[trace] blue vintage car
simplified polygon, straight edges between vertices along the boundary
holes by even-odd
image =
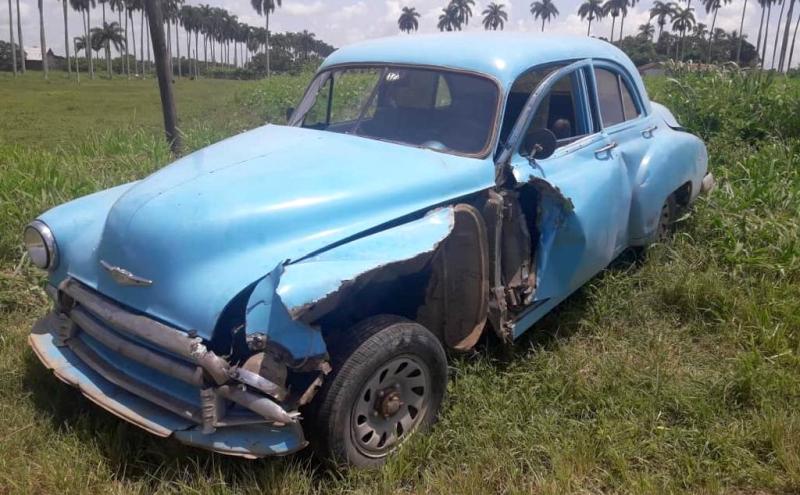
[[[713,186],[703,142],[682,128],[666,108],[650,101],[634,65],[618,48],[590,38],[533,37],[521,34],[448,34],[374,40],[339,49],[323,63],[286,125],[265,125],[192,153],[144,179],[86,196],[49,210],[28,225],[23,235],[31,262],[49,272],[47,289],[55,307],[34,326],[29,343],[45,366],[100,406],[154,434],[226,454],[254,457],[295,452],[311,441],[338,461],[359,466],[377,465],[410,434],[434,422],[448,382],[445,349],[470,350],[485,331],[511,342],[629,247],[647,245],[664,232],[678,211]]]

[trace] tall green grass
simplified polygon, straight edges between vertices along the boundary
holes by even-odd
[[[20,260],[19,228],[41,210],[75,196],[144,175],[170,160],[158,133],[120,128],[68,146],[51,147],[20,143],[0,149],[0,384],[0,493],[96,492],[187,493],[600,493],[800,493],[800,246],[800,155],[798,82],[727,70],[647,81],[653,99],[671,107],[683,125],[705,138],[719,188],[681,220],[671,240],[651,248],[643,262],[621,260],[585,286],[511,348],[484,342],[472,355],[452,356],[449,395],[439,422],[430,435],[412,440],[378,472],[336,472],[305,455],[249,462],[202,452],[151,436],[104,413],[44,371],[26,347],[25,338],[33,319],[45,311],[37,272]],[[278,121],[308,80],[286,78],[240,92],[228,105],[247,107],[261,119]],[[192,148],[237,131],[220,118],[186,128]]]

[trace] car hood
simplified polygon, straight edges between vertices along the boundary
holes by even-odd
[[[459,157],[417,148],[341,134],[290,127],[267,125],[204,148],[125,188],[110,200],[103,222],[97,222],[95,234],[89,226],[67,239],[59,238],[59,225],[70,212],[53,210],[43,217],[67,252],[55,278],[73,276],[111,298],[184,329],[197,331],[200,336],[209,338],[222,311],[233,297],[282,262],[296,259],[407,215],[493,185],[494,171],[490,161]],[[148,286],[126,286],[114,281],[101,265],[101,261],[153,282]]]

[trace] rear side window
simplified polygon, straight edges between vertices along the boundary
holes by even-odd
[[[601,68],[595,68],[594,72],[597,86],[598,103],[603,125],[607,127],[638,117],[639,113],[631,93],[628,87],[619,75],[609,70]]]

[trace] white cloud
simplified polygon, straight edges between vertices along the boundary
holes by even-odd
[[[335,10],[331,17],[337,20],[347,20],[362,16],[367,12],[367,5],[363,0],[359,0],[351,5],[347,5],[339,9]]]
[[[281,13],[285,13],[292,16],[306,16],[319,14],[325,9],[325,5],[319,0],[309,4],[298,2],[288,2],[283,5],[279,12]]]

